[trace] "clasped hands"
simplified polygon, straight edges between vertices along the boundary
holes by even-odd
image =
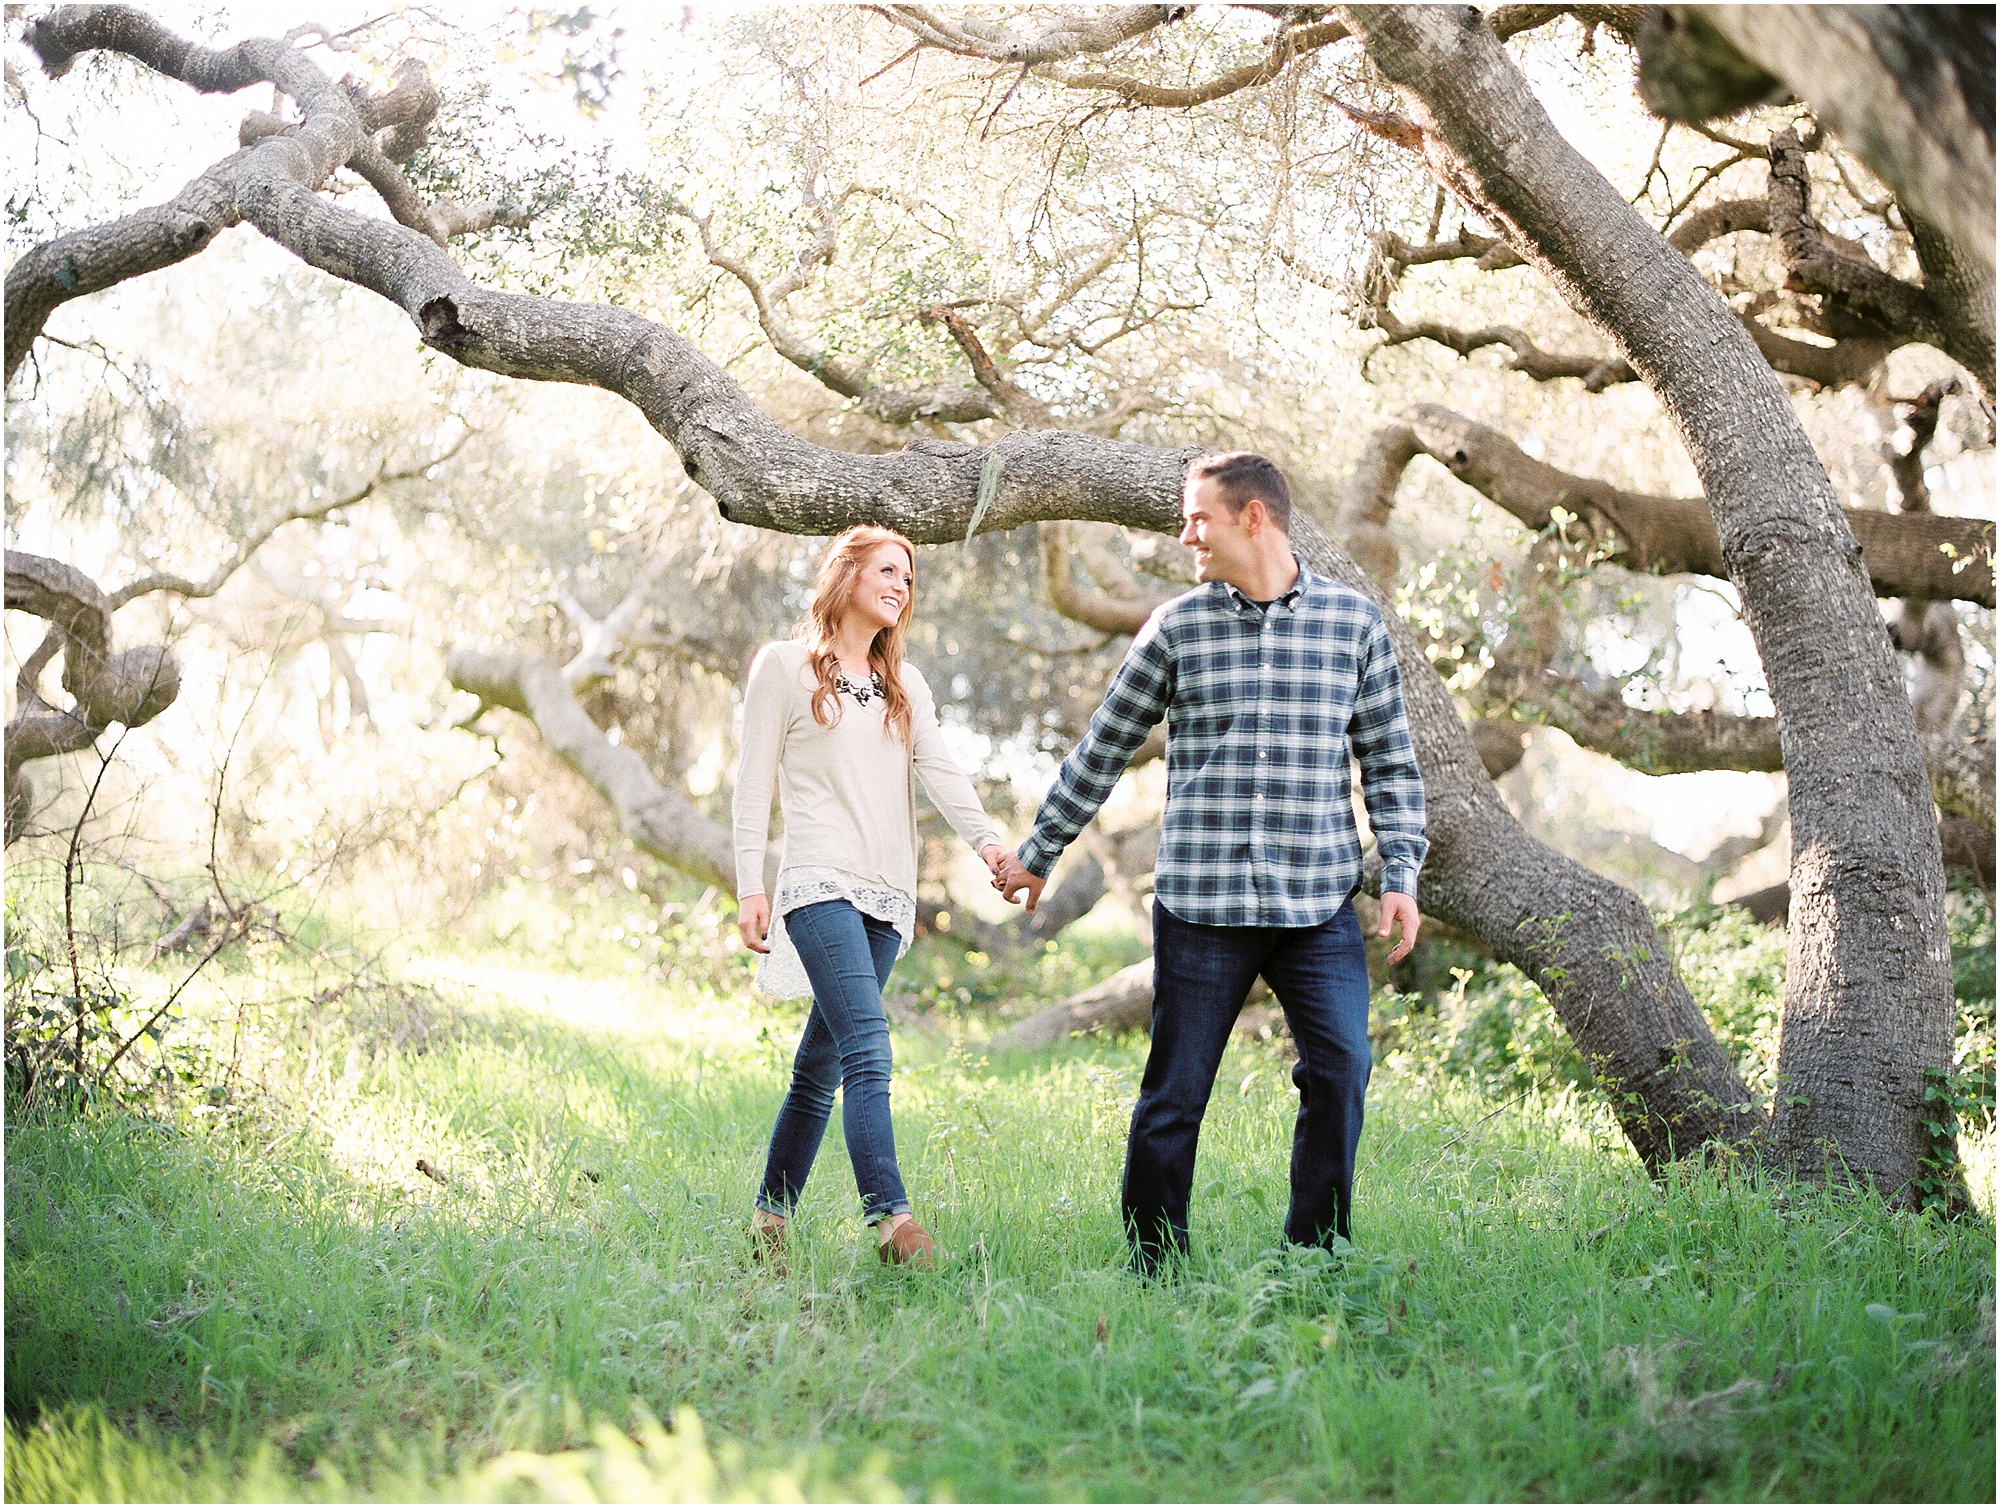
[[[1045,877],[1035,875],[1022,864],[1017,855],[1007,852],[996,845],[990,845],[982,853],[993,876],[993,888],[1011,904],[1021,904],[1017,897],[1024,891],[1026,909],[1029,914],[1034,914],[1046,881]]]

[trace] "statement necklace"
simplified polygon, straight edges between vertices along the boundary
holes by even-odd
[[[836,690],[852,696],[858,705],[865,708],[873,698],[884,694],[879,671],[871,671],[867,683],[858,685],[847,676],[844,671],[836,671]]]

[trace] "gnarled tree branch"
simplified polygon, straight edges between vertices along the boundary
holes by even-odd
[[[660,783],[634,749],[611,742],[589,717],[560,668],[551,659],[523,649],[457,649],[447,656],[446,675],[454,686],[477,697],[483,705],[506,708],[528,718],[551,749],[609,803],[623,831],[640,850],[700,880],[733,892],[736,873],[732,838],[723,827],[709,819],[684,796]],[[767,863],[766,885],[775,888],[775,850]]]
[[[1770,143],[1769,227],[1787,271],[1787,287],[1822,297],[1836,309],[1871,323],[1881,332],[1932,345],[1966,367],[1990,399],[1994,391],[1994,336],[1990,325],[1991,299],[1987,299],[1984,322],[1965,322],[1937,303],[1928,291],[1890,275],[1861,256],[1849,254],[1837,247],[1811,214],[1806,154],[1796,134],[1787,128],[1774,134]]]
[[[1526,455],[1505,435],[1442,406],[1425,404],[1408,410],[1403,423],[1426,454],[1535,531],[1548,528],[1558,507],[1576,516],[1614,562],[1630,569],[1661,574],[1693,573],[1724,577],[1729,573],[1706,498],[1676,499],[1629,492],[1595,479],[1574,476]],[[1994,525],[1985,520],[1844,508],[1878,595],[1934,601],[1966,600],[1990,607],[1994,604],[1992,561]]]
[[[23,830],[32,805],[32,788],[22,769],[27,763],[87,748],[112,724],[139,727],[156,717],[176,700],[181,674],[173,651],[159,644],[113,651],[111,630],[112,602],[87,575],[61,562],[15,550],[5,551],[5,607],[41,618],[50,624],[47,637],[20,670],[17,711],[4,732],[6,843],[11,843]],[[50,705],[39,692],[40,675],[58,650],[63,656],[62,685],[74,701],[67,710]]]

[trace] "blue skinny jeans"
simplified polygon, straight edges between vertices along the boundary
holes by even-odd
[[[1190,1197],[1199,1131],[1228,1038],[1253,980],[1262,973],[1281,1005],[1300,1058],[1291,1075],[1300,1098],[1291,1163],[1291,1197],[1284,1235],[1295,1244],[1324,1245],[1349,1236],[1353,1174],[1372,1059],[1367,1033],[1369,985],[1363,940],[1351,900],[1323,924],[1300,928],[1204,926],[1181,920],[1155,901],[1155,989],[1150,1050],[1131,1124],[1121,1203],[1135,1268],[1150,1273],[1167,1255],[1187,1250]]]
[[[843,1130],[865,1217],[870,1223],[910,1210],[896,1157],[888,1102],[892,1057],[881,995],[899,951],[900,938],[893,925],[868,916],[842,898],[798,908],[787,913],[784,921],[813,987],[813,1005],[795,1058],[790,1086],[774,1127],[757,1208],[788,1218],[802,1192],[818,1152],[838,1088],[843,1091]]]

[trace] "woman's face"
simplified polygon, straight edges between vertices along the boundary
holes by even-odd
[[[913,593],[913,577],[910,558],[899,544],[885,541],[874,548],[865,559],[849,595],[845,612],[859,615],[861,620],[876,629],[891,628],[898,622]]]

